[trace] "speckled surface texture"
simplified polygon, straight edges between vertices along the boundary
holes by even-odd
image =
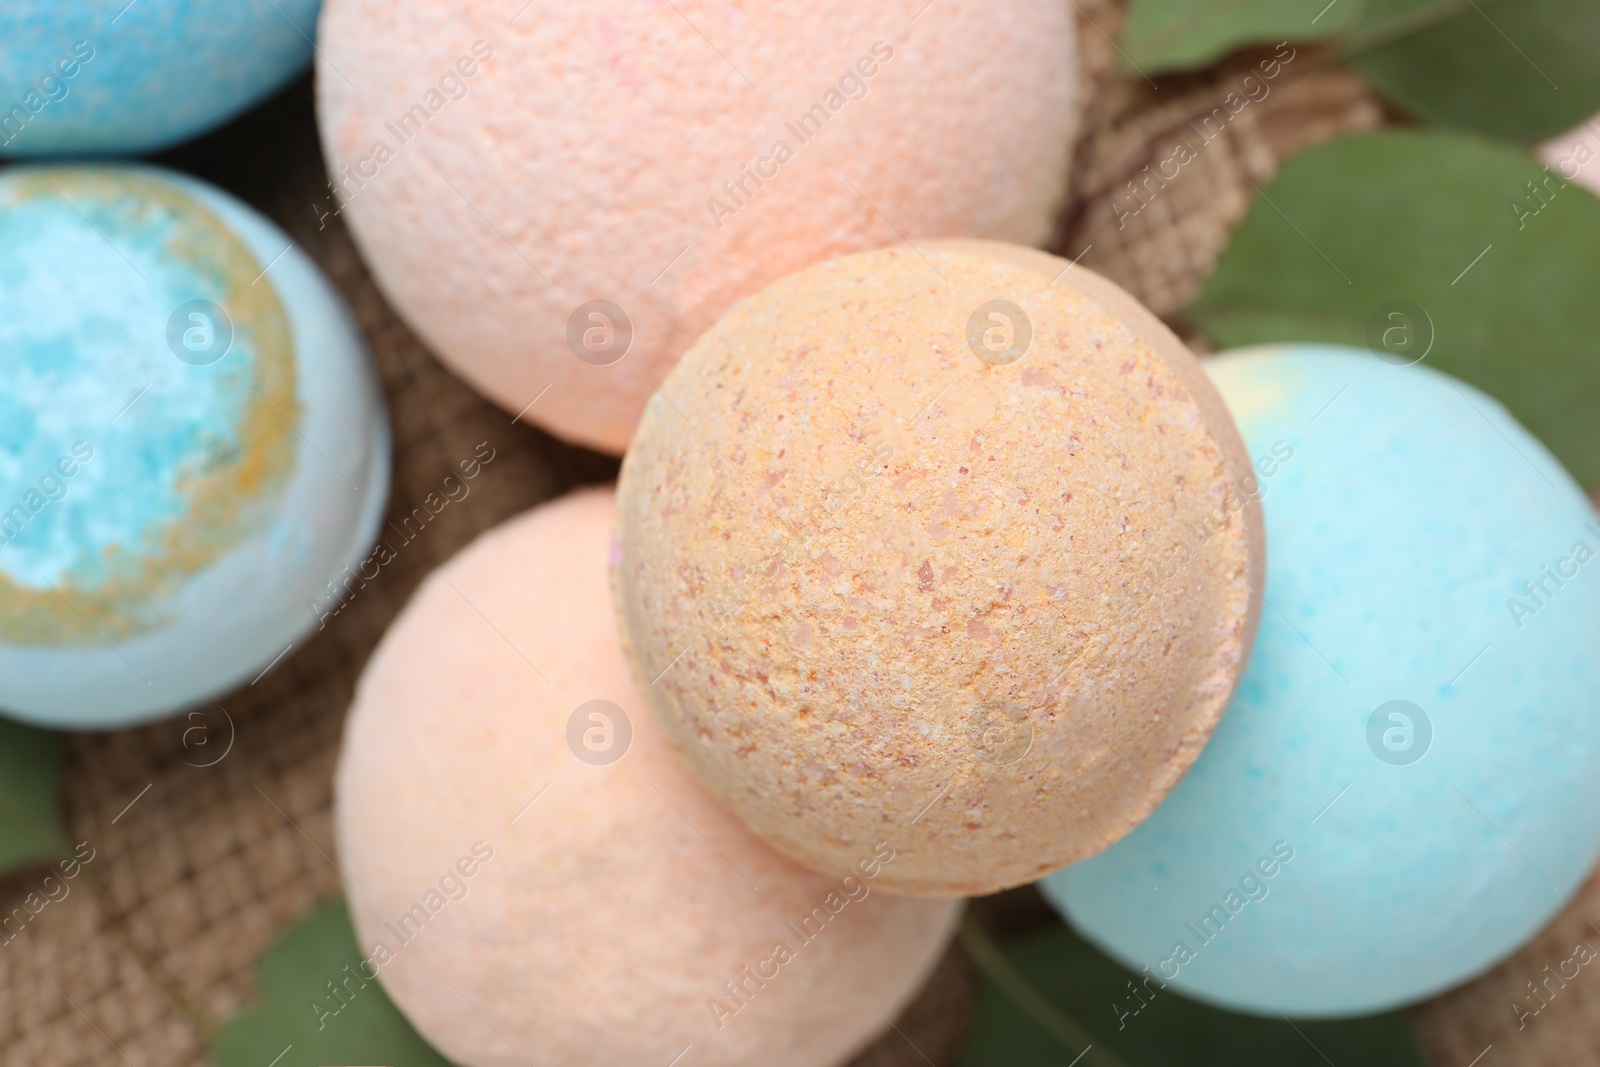
[[[1464,982],[1511,953],[1555,916],[1588,875],[1600,850],[1600,573],[1600,524],[1589,501],[1550,454],[1490,397],[1424,366],[1396,367],[1362,351],[1309,345],[1230,352],[1207,364],[1253,450],[1281,455],[1263,502],[1271,551],[1260,638],[1238,694],[1198,762],[1161,807],[1110,853],[1073,866],[1044,883],[1078,929],[1136,970],[1143,965],[1184,993],[1245,1012],[1329,1017],[1390,1009]]]
[[[875,892],[898,859],[891,848],[846,878],[814,875],[773,853],[696,785],[649,719],[621,656],[607,591],[613,494],[594,489],[544,506],[484,535],[427,581],[378,647],[361,681],[348,723],[335,789],[340,852],[363,950],[388,947],[395,957],[377,970],[385,987],[434,1046],[465,1067],[606,1067],[621,1063],[667,1063],[691,1045],[696,1064],[825,1067],[842,1062],[885,1028],[940,957],[959,911],[958,902],[911,900]],[[405,924],[412,904],[469,853],[480,862],[424,930]],[[579,719],[580,729],[605,732],[586,741],[568,726],[577,708],[609,701],[604,720]]]
[[[263,267],[224,222],[178,188],[140,171],[78,168],[17,168],[0,175],[0,273],[6,282],[0,312],[0,434],[0,480],[9,485],[33,483],[64,454],[76,460],[70,485],[58,470],[49,508],[36,495],[0,534],[8,549],[0,566],[0,638],[26,644],[99,643],[97,630],[118,638],[145,631],[162,622],[146,599],[177,574],[186,577],[238,544],[252,516],[278,502],[296,462],[292,425],[272,411],[275,404],[294,417],[298,412],[295,360],[287,316],[273,287],[251,285]],[[196,297],[228,305],[238,318],[238,340],[225,364],[210,371],[176,360],[164,342],[171,310]],[[136,409],[130,404],[147,386],[154,402]],[[51,589],[54,584],[81,606],[81,615]]]
[[[1104,848],[1149,813],[1198,754],[1233,688],[1251,639],[1261,556],[1259,511],[1247,495],[1250,459],[1193,358],[1158,322],[1104,281],[1053,257],[998,245],[938,242],[846,257],[796,274],[737,306],[693,347],[651,404],[624,464],[619,499],[617,597],[641,686],[701,781],[778,849],[819,870],[841,870],[882,839],[904,856],[885,877],[896,892],[961,896],[1013,886]],[[979,358],[969,320],[996,297],[1014,302],[1032,335],[1021,358],[1000,365]],[[1103,293],[1100,305],[1078,289],[1079,281]]]
[[[1043,244],[1064,193],[1076,109],[1072,9],[1056,0],[857,0],[637,3],[632,0],[588,0],[539,7],[537,16],[488,0],[331,0],[322,17],[318,112],[335,183],[326,210],[342,205],[380,284],[410,322],[452,368],[511,413],[548,391],[525,417],[576,443],[620,453],[652,390],[693,340],[734,302],[787,273],[831,256],[921,237],[976,236]],[[613,366],[586,365],[568,349],[568,317],[590,300],[611,300],[632,321],[632,349]]]
[[[212,129],[288,83],[310,63],[319,0],[113,0],[105,3],[76,0],[6,0],[0,14],[0,156],[81,155],[123,155],[157,151]]]
[[[119,725],[175,713],[251,679],[317,624],[311,605],[367,554],[389,489],[389,430],[365,341],[330,283],[280,229],[228,194],[176,172],[146,166],[10,167],[0,177],[0,480],[16,489],[0,509],[0,705],[35,722],[61,727]]]
[[[0,1062],[9,1067],[58,1062],[106,1067],[208,1064],[207,1035],[256,996],[249,968],[260,953],[341,883],[323,855],[334,855],[330,786],[343,722],[357,674],[386,626],[429,571],[483,531],[575,486],[614,479],[617,463],[517,425],[443,368],[380,296],[339,218],[317,227],[327,196],[308,81],[236,124],[162,161],[215,181],[279,222],[328,274],[354,308],[375,355],[397,432],[395,484],[387,519],[400,520],[438,486],[442,471],[489,439],[499,455],[465,501],[451,505],[304,649],[297,649],[259,683],[222,699],[239,730],[231,754],[214,766],[182,743],[191,721],[71,736],[67,786],[70,833],[100,850],[69,900],[48,909],[0,954]],[[1239,66],[1153,85],[1121,79],[1112,39],[1121,32],[1120,0],[1079,0],[1079,56],[1089,109],[1074,165],[1076,195],[1055,248],[1112,278],[1171,321],[1194,291],[1258,185],[1297,147],[1383,122],[1384,110],[1356,76],[1302,63],[1262,106],[1244,111],[1182,185],[1120,230],[1105,200],[1145,163],[1171,153],[1168,130],[1208,111],[1243,73]],[[1591,877],[1540,936],[1485,975],[1412,1010],[1432,1063],[1567,1067],[1600,1059],[1600,984],[1579,980],[1521,1030],[1508,1004],[1600,926],[1600,884]],[[972,966],[958,944],[888,1034],[854,1061],[857,1067],[952,1067],[959,1061],[973,990]],[[997,934],[1022,933],[1055,920],[1030,886],[975,903]],[[37,888],[32,871],[0,881],[0,909],[8,910]],[[220,746],[225,722],[216,720],[209,741]]]

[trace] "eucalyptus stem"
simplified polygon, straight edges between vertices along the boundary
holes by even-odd
[[[968,910],[962,921],[960,936],[963,944],[983,973],[1031,1019],[1077,1057],[1072,1063],[1088,1067],[1127,1067],[1124,1061],[1108,1050],[1095,1048],[1093,1037],[1078,1023],[1037,991],[1008,960]]]

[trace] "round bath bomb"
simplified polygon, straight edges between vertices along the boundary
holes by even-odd
[[[1586,878],[1600,849],[1600,529],[1584,496],[1554,458],[1493,399],[1426,366],[1394,367],[1362,351],[1308,345],[1238,351],[1208,364],[1254,453],[1273,458],[1260,472],[1271,551],[1263,622],[1246,677],[1205,752],[1161,807],[1110,854],[1082,862],[1046,878],[1043,889],[1081,932],[1128,965],[1185,993],[1224,1007],[1270,1015],[1329,1016],[1379,1011],[1436,993],[1490,966],[1538,930]]]
[[[319,0],[114,0],[108,3],[62,2],[58,0],[6,0],[0,14],[0,156],[139,154],[153,152],[211,130],[287,83],[310,64]]]
[[[336,183],[326,210],[346,209],[357,242],[393,303],[447,364],[495,402],[567,440],[620,455],[651,395],[683,351],[733,303],[791,272],[833,256],[925,237],[989,237],[1032,244],[1048,239],[1064,189],[1075,114],[1076,68],[1072,9],[1053,0],[813,0],[809,3],[583,0],[516,9],[483,0],[331,0],[323,17],[318,79],[320,128]]]
[[[1600,116],[1596,116],[1568,133],[1554,138],[1539,146],[1537,155],[1559,179],[1583,186],[1600,196]],[[1539,207],[1538,202],[1530,207]]]
[[[334,289],[284,233],[230,196],[179,174],[143,167],[13,168],[0,172],[0,712],[56,728],[113,727],[161,716],[255,678],[340,604],[337,590],[374,538],[389,484],[388,433],[382,401],[359,331]]]
[[[693,1064],[833,1067],[869,1042],[908,1001],[944,950],[959,905],[886,896],[878,888],[899,857],[883,842],[825,876],[800,869],[762,844],[695,783],[645,713],[622,657],[606,585],[614,495],[591,489],[537,509],[485,535],[429,579],[383,640],[363,675],[349,720],[336,780],[336,828],[358,939],[387,991],[423,1035],[454,1062],[470,1067],[573,1067],[668,1063],[691,1046]]]
[[[619,496],[618,602],[639,683],[699,779],[777,849],[818,870],[832,870],[884,839],[902,856],[883,878],[897,893],[969,896],[1015,885],[1107,847],[1150,812],[1200,753],[1233,688],[1251,644],[1263,551],[1249,460],[1221,402],[1190,352],[1151,314],[1106,280],[1046,254],[991,242],[949,241],[856,254],[799,272],[738,305],[694,345],[651,403],[624,464]]]

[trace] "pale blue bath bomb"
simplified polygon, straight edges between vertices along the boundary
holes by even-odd
[[[290,81],[310,64],[320,0],[41,0],[7,0],[0,4],[0,156],[135,154],[157,151],[215,128]]]
[[[1080,932],[1119,959],[1203,1001],[1260,1014],[1330,1016],[1377,1011],[1419,999],[1466,980],[1511,952],[1545,924],[1587,877],[1600,851],[1600,530],[1588,501],[1555,459],[1496,402],[1459,381],[1421,366],[1397,367],[1355,350],[1307,345],[1244,350],[1208,364],[1255,458],[1268,535],[1267,600],[1253,654],[1238,692],[1201,757],[1153,815],[1113,849],[1049,876],[1041,887]]]
[[[344,304],[308,258],[277,228],[231,197],[192,179],[146,167],[15,168],[0,171],[0,713],[55,727],[110,727],[155,718],[250,681],[321,623],[314,605],[327,604],[375,537],[389,482],[388,432],[381,397],[361,336]]]

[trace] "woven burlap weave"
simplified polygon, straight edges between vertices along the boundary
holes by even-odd
[[[382,632],[426,574],[483,530],[577,485],[612,479],[616,462],[557,443],[481,400],[435,361],[381,298],[339,220],[317,221],[326,194],[307,81],[227,129],[161,159],[226,187],[278,221],[315,258],[352,305],[373,350],[388,398],[396,448],[390,515],[408,513],[484,441],[496,454],[465,500],[450,505],[337,615],[257,681],[191,717],[135,730],[75,735],[70,739],[66,789],[70,834],[95,850],[83,876],[0,951],[0,1063],[170,1067],[206,1063],[211,1035],[255,996],[249,971],[257,956],[317,902],[340,892],[331,826],[331,778],[354,680]],[[1310,143],[1389,120],[1360,81],[1302,49],[1271,82],[1271,89],[1208,140],[1203,122],[1259,59],[1242,59],[1203,75],[1153,82],[1124,76],[1114,42],[1122,27],[1119,0],[1083,0],[1079,8],[1084,97],[1082,130],[1055,250],[1113,278],[1186,333],[1180,312],[1199,287],[1255,191],[1286,157]],[[1600,1061],[1600,990],[1576,982],[1520,1030],[1509,1001],[1589,935],[1600,892],[1591,881],[1543,935],[1492,973],[1415,1011],[1434,1063],[1464,1067],[1492,1043],[1486,1064],[1561,1065]],[[877,1067],[957,1061],[976,984],[972,966],[956,947],[891,1032],[856,1062]],[[1145,167],[1169,158],[1180,138],[1196,148],[1195,159],[1171,181],[1145,182]],[[8,910],[37,886],[38,871],[0,882],[0,905]]]

